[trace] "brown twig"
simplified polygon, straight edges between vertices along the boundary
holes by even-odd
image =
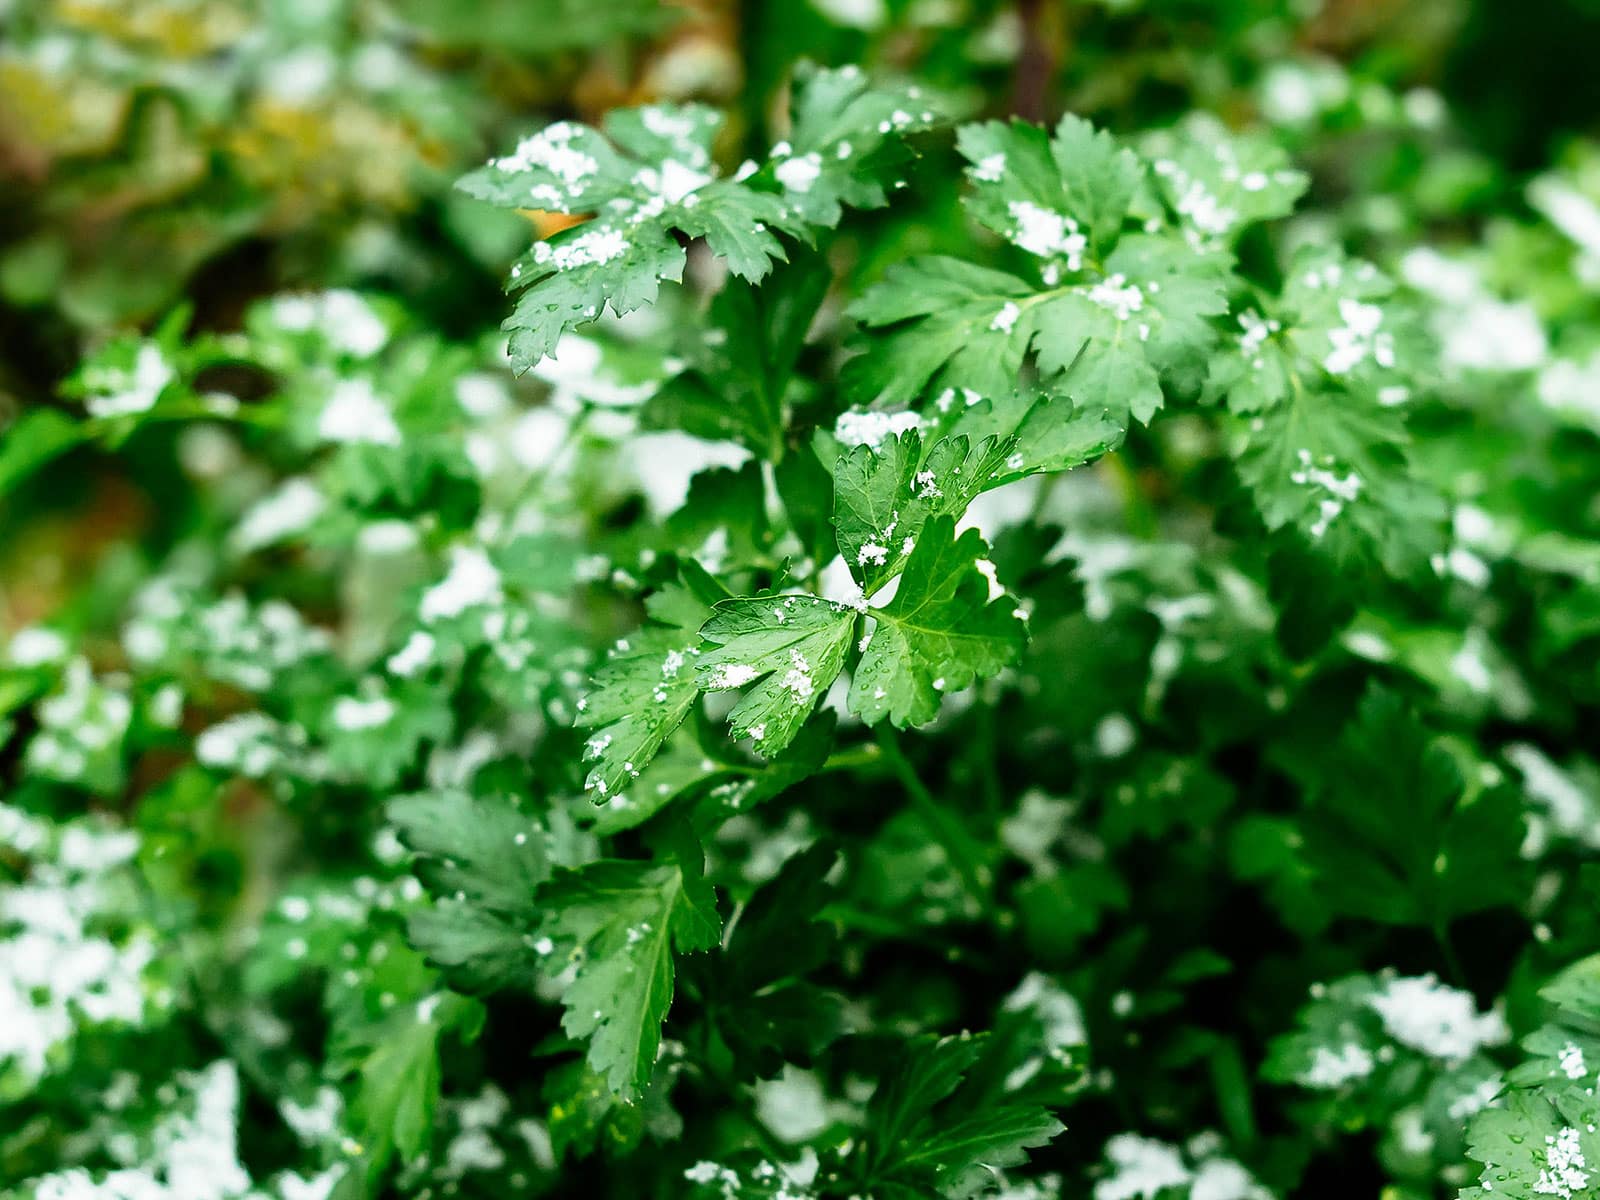
[[[1012,110],[1016,115],[1027,120],[1041,122],[1049,117],[1049,99],[1051,87],[1058,65],[1058,50],[1053,17],[1047,0],[1019,0],[1018,11],[1022,32],[1014,79]]]

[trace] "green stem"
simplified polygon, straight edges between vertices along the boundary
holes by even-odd
[[[1120,454],[1110,453],[1099,460],[1104,470],[1111,475],[1121,495],[1130,530],[1134,534],[1148,538],[1155,538],[1159,533],[1159,519],[1153,506],[1145,495],[1132,469],[1126,460]]]
[[[1442,956],[1448,975],[1455,986],[1464,988],[1466,984],[1466,976],[1450,936],[1448,921],[1441,918],[1435,921],[1433,927],[1433,934]]]
[[[986,812],[997,821],[1004,807],[1003,787],[999,771],[999,755],[996,706],[992,703],[980,703],[977,718],[979,734],[979,745],[974,756],[981,783]]]
[[[1209,1062],[1211,1076],[1220,1114],[1233,1146],[1244,1149],[1254,1145],[1258,1133],[1252,1109],[1250,1078],[1236,1039],[1223,1039],[1211,1054]]]
[[[904,789],[913,808],[927,823],[974,900],[982,903],[992,877],[989,868],[983,863],[970,835],[938,801],[922,782],[900,748],[896,734],[888,724],[879,726],[878,738],[883,760],[892,770]]]
[[[864,742],[839,749],[830,754],[820,769],[820,773],[854,769],[878,765],[883,761],[882,751],[876,743]]]

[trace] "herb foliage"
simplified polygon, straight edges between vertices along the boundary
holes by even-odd
[[[4,326],[0,626],[0,1195],[7,1200],[351,1200],[462,1195],[1217,1200],[1344,1194],[1584,1199],[1600,1189],[1596,707],[1600,700],[1600,156],[1586,140],[1531,173],[1484,150],[1469,100],[1418,83],[1443,47],[1397,27],[1340,61],[1304,50],[1329,33],[1309,18],[1233,3],[1197,22],[1159,6],[798,4],[728,29],[686,5],[452,4],[15,4],[0,17],[0,169],[28,168],[0,262]],[[1074,33],[1042,105],[1028,102],[1029,63]]]

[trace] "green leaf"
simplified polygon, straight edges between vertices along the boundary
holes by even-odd
[[[418,876],[435,894],[452,895],[460,891],[473,903],[493,911],[514,914],[532,910],[532,893],[550,876],[544,828],[507,797],[479,798],[460,793],[422,793],[397,799],[389,805],[388,814],[404,843],[418,856],[414,865]]]
[[[816,253],[801,253],[758,286],[732,278],[711,301],[706,327],[696,329],[685,351],[686,369],[672,378],[647,403],[640,418],[647,427],[681,430],[705,439],[734,441],[775,462],[784,456],[784,434],[789,420],[788,387],[807,332],[832,279],[825,260]]]
[[[693,660],[699,653],[693,623],[704,618],[709,609],[683,589],[673,589],[672,625],[648,625],[616,643],[605,665],[595,672],[591,689],[579,702],[575,725],[598,730],[586,741],[584,759],[595,763],[585,781],[585,789],[595,792],[595,803],[606,803],[639,775],[692,708],[699,694]],[[658,616],[668,610],[657,607]]]
[[[839,860],[837,849],[823,845],[814,845],[789,857],[775,878],[758,890],[741,912],[722,957],[725,981],[732,991],[754,993],[786,979],[798,978],[825,964],[837,942],[836,929],[819,918],[835,892],[825,879]]]
[[[741,1078],[761,1078],[778,1073],[786,1062],[805,1062],[844,1032],[841,997],[806,978],[829,962],[838,947],[837,929],[823,915],[836,893],[825,878],[836,865],[838,852],[826,845],[815,845],[790,857],[773,880],[758,889],[740,913],[721,955],[707,960],[700,991],[708,997],[719,1035],[730,1045]]]
[[[1274,1038],[1262,1067],[1262,1076],[1271,1081],[1321,1091],[1335,1092],[1342,1097],[1377,1086],[1381,1088],[1396,1050],[1392,1047],[1381,1054],[1388,1042],[1380,1016],[1370,1002],[1380,992],[1378,981],[1367,975],[1353,975],[1318,988],[1313,999],[1298,1010],[1296,1028]]]
[[[476,798],[460,793],[424,793],[397,799],[387,811],[403,842],[415,853],[414,870],[435,897],[435,905],[410,913],[407,938],[432,961],[445,968],[453,982],[467,991],[487,991],[509,986],[532,986],[538,959],[528,940],[539,913],[534,894],[551,872],[544,829],[507,798]]]
[[[1192,114],[1175,129],[1157,132],[1145,139],[1140,148],[1153,161],[1153,173],[1161,193],[1188,230],[1201,240],[1233,241],[1249,225],[1288,216],[1309,182],[1306,174],[1292,168],[1283,149],[1265,138],[1231,133],[1207,114]]]
[[[907,403],[931,386],[970,390],[988,398],[1013,392],[1031,350],[1044,388],[1147,421],[1161,405],[1165,389],[1198,392],[1215,335],[1209,319],[1225,311],[1231,263],[1225,254],[1187,242],[1153,218],[1144,233],[1119,233],[1143,168],[1135,156],[1070,116],[1063,122],[1054,144],[1030,125],[966,127],[960,136],[975,189],[969,205],[980,220],[1040,261],[1041,290],[1014,276],[950,259],[917,259],[889,271],[849,312],[876,334],[864,343],[865,353],[847,364],[844,381],[856,397],[889,406]]]
[[[1416,389],[1432,385],[1429,373],[1436,356],[1411,307],[1396,299],[1394,283],[1373,266],[1324,245],[1299,248],[1289,263],[1281,295],[1262,299],[1238,312],[1238,331],[1225,340],[1209,363],[1206,391],[1210,399],[1224,399],[1235,413],[1257,412],[1294,400],[1301,392],[1334,387],[1401,414]]]
[[[835,551],[832,523],[833,499],[833,478],[828,468],[824,466],[814,445],[802,444],[782,459],[774,469],[773,478],[791,529],[805,550],[816,562],[827,562]]]
[[[868,610],[874,624],[851,686],[849,705],[870,727],[887,716],[897,727],[925,724],[937,715],[944,694],[965,688],[978,679],[991,677],[1016,660],[1026,639],[1026,628],[1016,613],[1016,601],[1002,593],[991,600],[990,578],[979,567],[988,550],[980,534],[971,528],[956,538],[954,518],[943,514],[929,522],[917,540],[894,598],[884,607]]]
[[[1552,1007],[1549,1021],[1524,1040],[1525,1060],[1508,1075],[1510,1087],[1494,1106],[1477,1113],[1469,1128],[1467,1154],[1482,1165],[1479,1188],[1464,1189],[1462,1195],[1488,1200],[1499,1194],[1530,1200],[1563,1193],[1582,1194],[1592,1173],[1589,1165],[1600,1161],[1600,1139],[1595,1135],[1594,1065],[1600,1057],[1600,958],[1591,956],[1567,967],[1539,992]]]
[[[751,739],[769,758],[788,746],[840,672],[854,636],[858,613],[857,609],[811,596],[772,595],[719,602],[700,633],[710,647],[697,660],[699,682],[708,691],[730,690],[754,684],[727,715],[734,737]]]
[[[1106,263],[1104,276],[1040,294],[1033,315],[1038,363],[1052,389],[1060,389],[1084,403],[1101,403],[1145,422],[1162,406],[1164,385],[1182,391],[1198,391],[1215,334],[1209,319],[1226,311],[1226,276],[1216,259],[1164,236],[1134,234],[1124,237]]]
[[[869,1120],[885,1149],[900,1144],[918,1126],[939,1103],[945,1100],[956,1090],[968,1070],[977,1062],[982,1044],[971,1036],[938,1038],[920,1037],[909,1047],[902,1064],[880,1083],[871,1100]]]
[[[1066,211],[1076,217],[1089,233],[1091,250],[1097,253],[1113,239],[1127,211],[1143,170],[1135,154],[1120,146],[1109,132],[1095,129],[1089,121],[1069,113],[1059,121],[1051,145],[1052,156],[1059,171]]]
[[[1166,231],[1125,235],[1106,262],[1106,280],[1085,292],[1086,297],[1115,319],[1117,336],[1138,349],[1162,378],[1164,386],[1186,396],[1199,394],[1218,337],[1213,320],[1229,311],[1228,295],[1235,282],[1231,256],[1206,247],[1196,247]]]
[[[1592,1096],[1582,1096],[1578,1088],[1566,1088],[1551,1092],[1516,1090],[1509,1093],[1498,1107],[1480,1112],[1470,1127],[1468,1154],[1483,1165],[1481,1179],[1486,1186],[1464,1190],[1460,1195],[1480,1200],[1503,1196],[1515,1200],[1540,1200],[1548,1196],[1580,1196],[1588,1189],[1589,1164],[1600,1163],[1600,1135],[1592,1131],[1595,1110]]]
[[[926,448],[916,430],[872,444],[862,444],[841,455],[834,467],[834,522],[839,552],[866,596],[871,596],[900,571],[928,520],[940,515],[960,516],[976,495],[997,483],[1011,455],[1011,443],[992,437],[976,443],[962,435],[940,440]]]
[[[353,1111],[365,1142],[362,1152],[374,1180],[396,1150],[404,1161],[412,1161],[430,1149],[441,1088],[440,1041],[445,1031],[454,1030],[469,1040],[480,1026],[482,1010],[477,1002],[447,993],[437,993],[399,1011],[369,1033],[371,1048],[362,1060]]]
[[[985,490],[1034,474],[1059,472],[1088,463],[1119,447],[1126,433],[1126,422],[1109,407],[1095,402],[1077,403],[1062,396],[1015,391],[992,398],[957,394],[953,390],[939,397],[924,422],[927,440],[964,435],[974,446],[990,438],[1010,446],[1003,468],[985,484]]]
[[[1564,1019],[1581,1024],[1592,1032],[1600,1032],[1600,955],[1591,955],[1566,968],[1540,990],[1540,996],[1553,1005]]]
[[[31,410],[5,428],[0,437],[0,495],[7,494],[28,477],[54,459],[85,440],[89,435],[85,426],[54,409],[37,408]]]
[[[654,301],[661,281],[681,281],[687,251],[678,234],[701,239],[741,279],[757,281],[788,254],[778,234],[807,241],[816,228],[837,225],[844,205],[871,207],[884,203],[884,187],[874,176],[885,143],[937,122],[937,114],[904,93],[871,91],[858,69],[802,72],[795,87],[793,141],[776,146],[768,163],[733,178],[717,178],[710,148],[722,124],[722,115],[700,106],[662,104],[609,112],[602,130],[561,121],[520,142],[514,151],[465,176],[457,185],[472,196],[504,207],[541,209],[593,218],[537,244],[512,267],[511,288],[519,297],[506,323],[513,366],[524,371],[552,352],[562,332],[598,317],[604,305],[620,315]]]
[[[508,988],[532,990],[538,979],[539,958],[527,923],[447,897],[437,899],[432,907],[417,909],[407,916],[406,939],[432,963],[442,968],[454,987],[469,993],[486,993]]]
[[[983,1039],[966,1036],[916,1039],[902,1048],[899,1065],[881,1082],[868,1105],[867,1126],[845,1176],[861,1190],[894,1189],[887,1194],[965,1196],[980,1183],[968,1175],[977,1166],[1004,1168],[1024,1162],[1027,1150],[1045,1144],[1065,1128],[1049,1112],[1035,1105],[991,1097],[967,1100],[958,1091],[964,1078],[977,1062],[983,1047]]]
[[[1455,1139],[1461,1127],[1460,1111],[1448,1111],[1456,1104],[1469,1113],[1483,1106],[1499,1089],[1498,1069],[1485,1050],[1504,1041],[1508,1032],[1502,1015],[1494,1010],[1481,1011],[1472,993],[1450,987],[1431,975],[1401,977],[1389,970],[1376,975],[1353,975],[1314,988],[1312,998],[1300,1008],[1296,1029],[1273,1038],[1261,1071],[1265,1079],[1300,1088],[1307,1109],[1331,1121],[1354,1124],[1383,1121],[1423,1099],[1424,1085],[1429,1095],[1423,1117],[1436,1135]]]
[[[896,1173],[916,1173],[929,1167],[944,1184],[945,1194],[967,1194],[974,1185],[963,1177],[980,1166],[986,1172],[1025,1163],[1028,1150],[1045,1145],[1066,1128],[1044,1108],[1012,1103],[946,1123],[919,1146],[901,1156]]]
[[[862,71],[850,65],[834,71],[803,63],[796,72],[788,144],[773,148],[774,165],[769,164],[789,206],[809,225],[831,228],[839,223],[844,207],[870,209],[886,205],[888,192],[883,182],[909,155],[902,139],[941,124],[944,118],[937,105],[917,86],[873,85]]]
[[[611,1151],[626,1151],[637,1145],[644,1130],[644,1105],[620,1102],[603,1077],[584,1060],[576,1059],[553,1064],[544,1072],[540,1084],[541,1096],[549,1106],[548,1124],[553,1154],[558,1162],[589,1155],[601,1144]]]
[[[1420,370],[1428,344],[1408,309],[1394,301],[1392,283],[1372,266],[1323,247],[1311,247],[1294,256],[1281,298],[1261,312],[1249,309],[1239,317],[1241,329],[1214,356],[1205,388],[1211,399],[1222,398],[1240,418],[1232,424],[1231,449],[1265,523],[1272,530],[1292,524],[1334,559],[1375,558],[1396,573],[1418,574],[1443,547],[1444,501],[1414,474],[1407,451],[1406,406],[1415,389],[1430,382]]]
[[[1229,849],[1229,859],[1233,870],[1242,881],[1259,883],[1284,924],[1299,933],[1314,934],[1324,929],[1333,917],[1321,900],[1318,888],[1320,876],[1306,861],[1299,823],[1293,819],[1254,814],[1240,821],[1233,829]]]
[[[547,914],[542,929],[556,943],[557,954],[572,962],[572,977],[562,993],[564,1030],[572,1037],[588,1039],[587,1061],[623,1099],[638,1097],[651,1078],[661,1040],[661,1026],[672,1001],[674,985],[673,954],[706,949],[716,944],[721,922],[682,863],[658,864],[605,860],[560,873],[540,897]]]
[[[1332,911],[1385,923],[1435,928],[1461,915],[1521,900],[1524,869],[1519,853],[1524,821],[1514,794],[1508,788],[1469,791],[1450,753],[1430,737],[1420,721],[1396,694],[1374,688],[1363,699],[1357,717],[1340,737],[1339,750],[1313,802],[1303,833],[1306,863],[1318,874],[1318,894]]]
[[[1062,118],[1052,138],[1035,125],[1019,121],[962,127],[957,145],[970,164],[966,171],[975,188],[967,206],[982,223],[1029,253],[1048,259],[1058,259],[1073,271],[1086,259],[1101,259],[1115,242],[1144,169],[1139,159],[1105,131],[1097,131],[1085,120],[1070,113]]]
[[[453,717],[443,697],[429,689],[411,686],[398,689],[392,698],[384,689],[375,687],[354,697],[340,697],[330,707],[323,722],[322,734],[330,767],[341,777],[361,779],[380,789],[390,789],[415,762],[421,745],[446,743],[452,731]],[[341,722],[342,706],[349,703],[386,705],[390,715],[380,724],[370,727],[346,728]]]
[[[1409,439],[1399,415],[1358,395],[1329,388],[1325,390],[1297,390],[1289,402],[1233,425],[1233,450],[1240,474],[1269,530],[1292,525],[1312,544],[1337,559],[1376,558],[1398,573],[1418,574],[1443,546],[1444,502],[1437,492],[1412,474],[1405,447]]]
[[[693,475],[683,506],[665,521],[663,545],[681,556],[693,552],[696,562],[711,570],[723,570],[726,564],[752,564],[769,556],[775,536],[768,524],[761,464],[751,460],[738,469],[714,468]]]
[[[439,1024],[419,1019],[407,1022],[380,1041],[361,1067],[361,1083],[357,1103],[365,1128],[397,1149],[404,1160],[414,1159],[428,1147],[439,1097],[440,1081],[438,1056]]]
[[[537,244],[512,267],[511,288],[520,298],[504,326],[511,334],[510,358],[523,371],[551,352],[562,332],[597,316],[604,304],[620,315],[654,300],[660,280],[680,280],[686,253],[672,231],[686,227],[692,211],[705,208],[693,219],[698,231],[717,229],[712,245],[754,278],[784,252],[770,226],[784,219],[777,197],[713,178],[710,145],[722,123],[721,114],[699,106],[659,105],[610,113],[604,131],[561,121],[520,142],[514,151],[465,176],[457,186],[476,198],[509,208],[537,208],[577,215],[596,212],[602,215]]]
[[[1022,306],[1034,296],[1034,288],[1017,276],[946,257],[923,257],[889,267],[881,282],[870,288],[846,311],[870,330],[884,331],[861,345],[865,352],[846,362],[842,376],[847,391],[861,402],[892,408],[903,406],[935,387],[966,388],[985,396],[1003,394],[1015,389],[1036,328],[1031,310]]]
[[[1164,403],[1158,375],[1140,352],[1123,342],[1118,335],[1108,340],[1090,340],[1084,343],[1070,367],[1074,395],[1103,396],[1125,406],[1135,419],[1146,425]]]
[[[805,725],[786,749],[757,766],[730,763],[716,775],[715,780],[696,804],[693,821],[698,830],[713,829],[728,817],[750,809],[783,793],[796,784],[818,773],[823,767],[837,740],[836,719],[832,713],[826,712]]]
[[[699,745],[692,728],[685,726],[675,733],[638,777],[624,784],[624,788],[598,807],[594,830],[603,835],[611,835],[644,824],[681,794],[711,777],[715,764],[711,763]]]

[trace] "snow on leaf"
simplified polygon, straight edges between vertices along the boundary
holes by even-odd
[[[1069,270],[1079,269],[1072,261],[1102,257],[1116,240],[1144,168],[1138,157],[1083,119],[1070,114],[1062,118],[1052,137],[1039,127],[1020,121],[965,126],[960,130],[958,146],[971,165],[967,173],[974,186],[967,205],[980,222],[1034,256],[1060,259]],[[996,171],[997,159],[1005,164]]]
[[[1153,174],[1163,196],[1196,241],[1232,241],[1248,225],[1287,216],[1307,186],[1307,175],[1292,168],[1282,148],[1263,138],[1231,133],[1209,115],[1193,114],[1173,129],[1160,131],[1143,140],[1140,149],[1153,161]]]
[[[709,690],[728,690],[753,684],[727,716],[735,738],[750,738],[761,755],[770,757],[787,747],[838,676],[852,642],[858,614],[855,608],[810,596],[772,595],[719,602],[699,634],[711,646],[698,659],[699,682]]]
[[[923,452],[925,443],[915,431],[882,440],[876,447],[866,443],[841,456],[835,464],[834,523],[840,554],[866,595],[871,596],[899,571],[913,549],[926,522],[939,514],[961,515],[975,496],[998,482],[1012,454],[1011,442],[992,436],[976,442],[963,435],[937,440]]]
[[[724,118],[703,106],[659,104],[610,112],[600,130],[566,121],[548,126],[459,181],[459,188],[479,199],[505,207],[559,212],[589,219],[536,245],[513,265],[509,287],[518,299],[504,327],[510,334],[510,356],[516,369],[524,371],[552,352],[562,332],[597,318],[606,305],[619,315],[654,302],[660,283],[681,281],[687,251],[679,235],[701,239],[741,279],[757,281],[789,253],[779,235],[808,242],[816,229],[838,224],[844,206],[876,207],[886,199],[880,175],[894,166],[888,149],[908,133],[937,122],[935,110],[902,92],[873,90],[858,70],[803,72],[795,87],[792,144],[763,167],[734,177],[719,177],[710,149]]]
[[[554,942],[556,961],[571,961],[574,972],[562,991],[563,1027],[570,1036],[587,1040],[587,1062],[622,1099],[635,1099],[651,1079],[661,1042],[661,1024],[672,1002],[674,987],[674,954],[711,948],[720,933],[720,920],[703,892],[704,886],[686,865],[603,860],[558,875],[541,894],[541,905],[547,915],[541,929]]]
[[[989,581],[979,566],[989,549],[975,529],[956,537],[951,515],[936,515],[923,529],[892,601],[869,613],[875,623],[870,641],[854,676],[849,698],[850,708],[870,726],[887,717],[898,727],[925,724],[938,714],[943,694],[963,689],[978,679],[991,677],[1016,659],[1026,639],[1025,625],[1015,614],[1016,602],[1003,594],[991,602]]]
[[[847,391],[862,400],[893,408],[915,400],[930,389],[952,386],[990,395],[1013,388],[1026,360],[1035,328],[1032,310],[1017,306],[1034,294],[1032,286],[1014,275],[947,257],[923,257],[896,264],[848,310],[872,335],[860,345],[865,352],[846,362],[843,376]],[[1013,313],[1009,320],[996,320],[1002,312]]]
[[[1028,124],[966,126],[960,132],[961,149],[973,164],[969,206],[977,218],[1032,259],[1042,282],[1038,288],[1013,275],[946,258],[913,259],[889,270],[849,311],[869,332],[860,344],[865,352],[845,365],[845,382],[855,397],[893,406],[946,386],[992,396],[1014,390],[1031,357],[1045,391],[1150,419],[1168,391],[1198,392],[1216,335],[1210,319],[1225,312],[1230,260],[1209,246],[1191,244],[1154,216],[1137,232],[1122,231],[1145,167],[1136,155],[1072,116],[1060,125],[1054,140]]]
[[[584,782],[596,804],[606,803],[639,776],[669,735],[682,723],[700,693],[695,676],[698,647],[692,626],[706,614],[706,607],[681,589],[672,592],[682,607],[672,612],[673,625],[649,624],[615,644],[606,663],[594,673],[590,691],[580,700],[575,725],[596,730],[585,742],[584,759],[595,764]]]
[[[1097,402],[1077,403],[1063,396],[1012,390],[992,399],[969,393],[958,401],[955,395],[937,398],[928,418],[927,437],[931,440],[961,436],[975,445],[992,438],[1009,446],[1001,473],[984,484],[986,488],[1001,485],[1029,475],[1062,471],[1087,463],[1118,447],[1126,432],[1126,424],[1112,408]]]
[[[1289,403],[1234,423],[1233,448],[1239,472],[1269,529],[1295,525],[1312,544],[1334,557],[1376,558],[1398,572],[1418,572],[1442,546],[1445,505],[1436,491],[1413,475],[1405,447],[1409,439],[1401,416],[1352,392],[1332,386],[1297,390]]]

